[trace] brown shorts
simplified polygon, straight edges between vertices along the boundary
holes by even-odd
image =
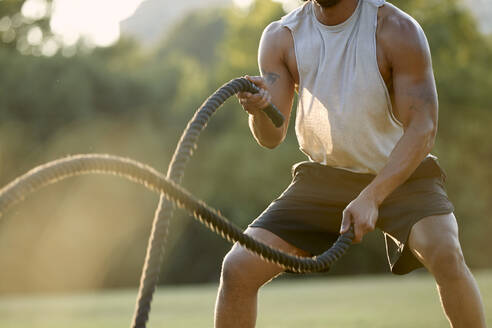
[[[265,228],[289,243],[314,255],[320,254],[329,248],[338,237],[343,210],[373,179],[375,175],[354,173],[312,162],[300,162],[292,168],[293,181],[288,187],[249,227]],[[435,159],[429,156],[420,165],[408,180],[387,197],[380,207],[377,227],[384,232],[388,261],[392,272],[396,274],[405,274],[422,266],[409,250],[406,245],[412,226],[421,219],[432,215],[447,214],[454,211],[453,205],[449,201],[444,187],[445,175]]]

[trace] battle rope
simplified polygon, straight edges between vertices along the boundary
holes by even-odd
[[[288,270],[299,273],[323,271],[343,255],[344,251],[349,247],[353,237],[353,233],[348,233],[340,236],[336,242],[337,247],[333,247],[318,257],[300,257],[281,252],[253,239],[215,210],[196,198],[183,188],[168,179],[153,168],[133,160],[120,157],[102,154],[86,154],[66,157],[38,166],[16,179],[0,190],[0,216],[13,205],[25,199],[27,195],[43,187],[70,177],[92,173],[117,175],[145,186],[150,190],[161,193],[167,199],[193,214],[196,219],[230,242],[238,242],[260,256],[266,261],[274,263]]]
[[[151,233],[148,242],[146,256],[142,272],[135,310],[131,326],[133,328],[145,328],[148,320],[154,291],[157,285],[162,264],[165,246],[167,239],[169,223],[173,214],[173,204],[161,196],[154,216]],[[197,146],[198,139],[201,132],[206,126],[211,117],[220,106],[229,98],[238,92],[245,91],[258,94],[259,90],[255,85],[245,78],[237,78],[226,83],[207,99],[195,113],[183,132],[168,168],[167,178],[179,184],[183,176],[185,167]],[[283,115],[271,105],[264,110],[277,127],[281,126],[284,120]]]
[[[232,81],[223,86],[202,105],[188,125],[180,140],[169,169],[167,178],[152,168],[134,161],[107,155],[98,155],[94,154],[74,156],[48,163],[35,168],[0,190],[0,216],[13,204],[22,200],[28,194],[46,185],[71,176],[90,173],[102,173],[118,175],[142,184],[150,189],[161,193],[161,199],[155,216],[145,264],[142,276],[139,297],[132,327],[145,327],[150,309],[150,304],[157,281],[169,219],[175,203],[193,214],[196,219],[231,242],[237,242],[265,260],[279,265],[287,270],[301,273],[306,272],[325,271],[346,252],[354,236],[352,231],[340,236],[333,246],[327,251],[319,256],[311,258],[300,258],[273,249],[244,234],[241,230],[203,202],[196,199],[189,193],[177,185],[182,177],[185,165],[195,148],[199,133],[203,130],[212,114],[227,98],[240,91],[258,92],[255,86],[247,80],[240,78]],[[277,126],[282,124],[281,117],[273,107],[268,107],[267,112]]]
[[[152,298],[157,284],[167,237],[169,222],[173,214],[173,204],[161,196],[154,218],[152,231],[149,240],[144,268],[142,274],[133,322],[131,328],[145,328],[149,316]],[[202,104],[188,124],[182,135],[168,168],[167,178],[175,182],[180,183],[183,176],[185,167],[197,146],[198,137],[216,110],[229,98],[238,92],[245,91],[258,94],[259,90],[252,82],[244,78],[238,78],[228,82],[221,87]],[[336,261],[334,254],[341,256],[350,245],[352,236],[348,235],[333,246],[333,251],[327,254],[324,268],[314,267],[307,271],[320,271],[329,269],[332,263]],[[276,127],[280,127],[284,121],[284,116],[271,104],[265,109],[265,113],[269,116]],[[305,271],[299,267],[291,267],[291,271],[298,272]]]

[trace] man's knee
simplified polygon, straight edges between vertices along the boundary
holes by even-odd
[[[468,270],[466,266],[462,251],[458,240],[450,240],[449,242],[441,244],[435,245],[434,249],[428,251],[427,258],[424,260],[428,262],[429,269],[434,275],[438,282],[443,282],[461,279],[465,276]]]
[[[458,238],[458,231],[454,215],[450,214],[446,216],[441,216],[431,217],[424,219],[415,226],[412,232],[410,242],[410,246],[414,254],[434,275],[438,281],[446,281],[458,279],[462,279],[468,272]]]
[[[224,258],[222,266],[221,277],[221,287],[230,290],[256,290],[280,273],[281,269],[272,268],[272,264],[263,261],[257,256],[252,254],[243,248],[236,245]]]
[[[245,260],[241,258],[241,254],[237,254],[238,252],[233,249],[225,256],[222,264],[221,279],[221,284],[230,287],[236,285],[238,286],[247,284],[248,277],[245,273],[248,267],[244,268]]]

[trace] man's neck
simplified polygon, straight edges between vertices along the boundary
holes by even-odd
[[[352,15],[357,7],[358,2],[363,0],[342,0],[337,4],[331,7],[323,7],[315,1],[313,1],[316,17],[321,24],[328,25],[337,25],[344,22],[346,20]]]

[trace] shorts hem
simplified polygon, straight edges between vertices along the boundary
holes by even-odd
[[[441,215],[445,215],[450,214],[454,212],[454,207],[446,209],[442,209],[434,211],[430,211],[417,216],[415,220],[409,227],[404,243],[402,242],[403,247],[401,252],[395,251],[391,259],[390,254],[388,250],[387,253],[388,262],[390,266],[390,270],[392,274],[399,275],[404,275],[409,273],[424,266],[412,253],[409,248],[408,242],[413,226],[423,219],[432,216]],[[406,262],[401,262],[402,259]],[[387,240],[385,235],[386,242],[388,242]]]

